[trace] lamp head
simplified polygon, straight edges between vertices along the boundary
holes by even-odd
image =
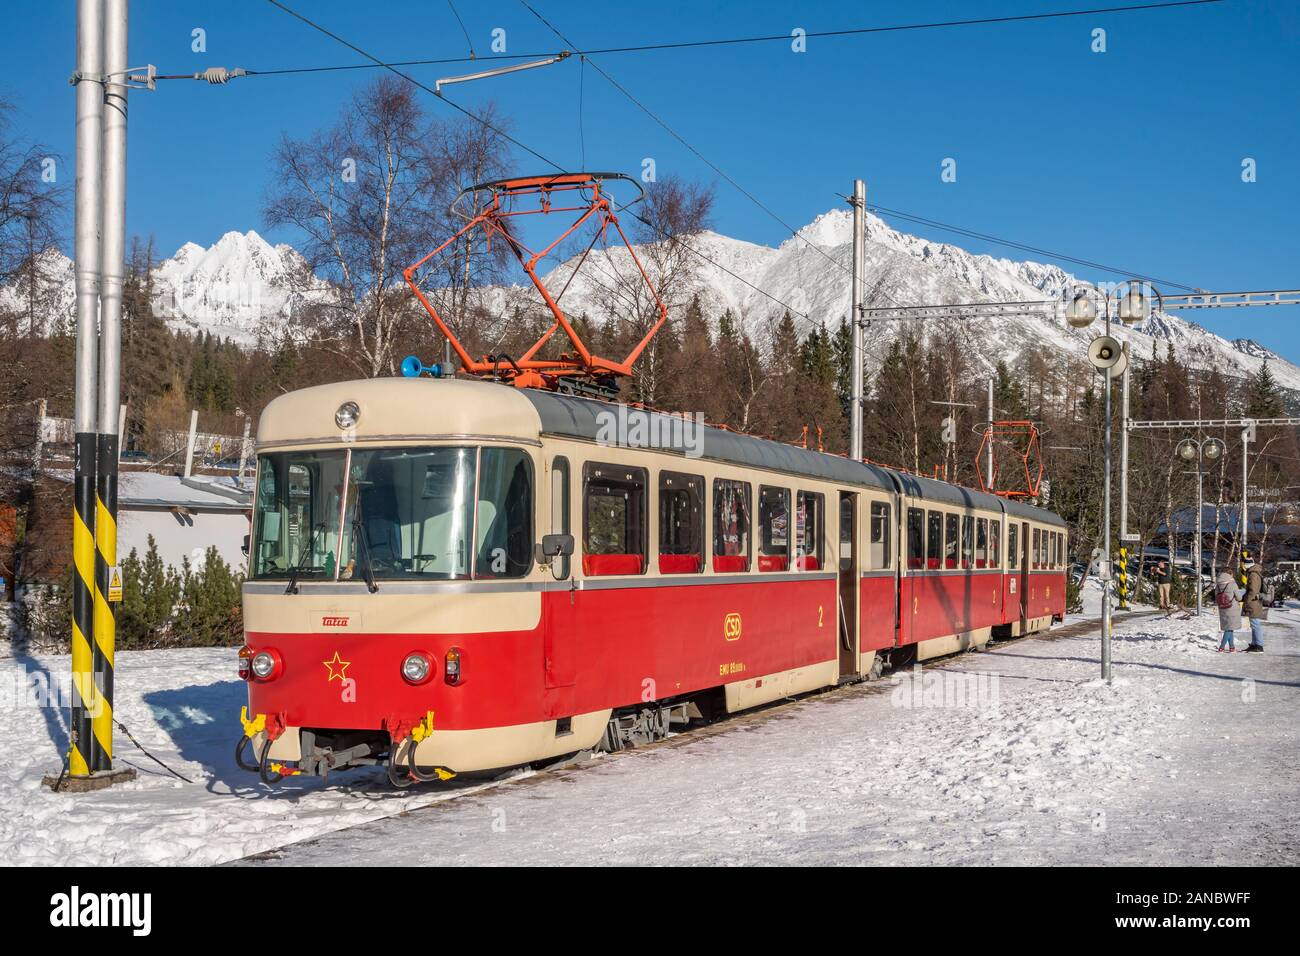
[[[1090,296],[1084,293],[1079,293],[1065,306],[1065,318],[1069,325],[1075,328],[1086,328],[1095,320],[1097,312],[1096,305]]]

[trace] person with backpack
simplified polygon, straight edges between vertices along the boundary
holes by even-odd
[[[1262,625],[1267,618],[1267,609],[1264,597],[1263,569],[1254,559],[1250,551],[1244,549],[1241,555],[1241,566],[1246,578],[1246,588],[1242,613],[1250,620],[1251,634],[1251,642],[1244,651],[1258,653],[1263,652]]]
[[[1229,572],[1225,569],[1218,572],[1215,587],[1215,601],[1219,611],[1220,628],[1223,633],[1217,651],[1235,653],[1234,631],[1241,626],[1241,600],[1245,593],[1236,583]]]

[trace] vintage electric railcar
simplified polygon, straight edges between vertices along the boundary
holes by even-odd
[[[683,421],[674,416],[632,411],[626,435],[614,426],[620,408],[605,402],[472,380],[416,378],[349,382],[296,391],[272,401],[261,418],[240,669],[250,694],[238,759],[272,782],[286,775],[384,763],[396,784],[525,763],[662,735],[674,721],[739,709],[878,673],[887,657],[894,666],[1049,627],[1065,610],[1066,541],[1063,521],[1048,511],[931,479]],[[660,447],[635,447],[650,436]]]

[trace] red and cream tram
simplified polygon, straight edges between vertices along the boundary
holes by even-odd
[[[396,784],[514,765],[661,736],[670,724],[879,674],[887,657],[894,666],[1049,627],[1064,612],[1066,545],[1063,521],[1047,511],[934,480],[704,426],[673,416],[623,409],[660,440],[654,449],[606,440],[618,405],[476,380],[395,378],[326,385],[281,396],[266,408],[259,425],[257,483],[244,605],[246,644],[239,661],[250,692],[238,759],[265,778],[383,764]]]

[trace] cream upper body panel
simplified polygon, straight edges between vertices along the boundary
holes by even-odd
[[[283,446],[381,441],[398,442],[438,439],[497,439],[538,443],[542,424],[534,406],[515,388],[482,380],[414,378],[382,378],[327,384],[288,393],[271,401],[260,416],[257,435],[259,450]],[[342,404],[355,401],[360,411],[355,427],[344,430],[336,424],[335,415]]]

